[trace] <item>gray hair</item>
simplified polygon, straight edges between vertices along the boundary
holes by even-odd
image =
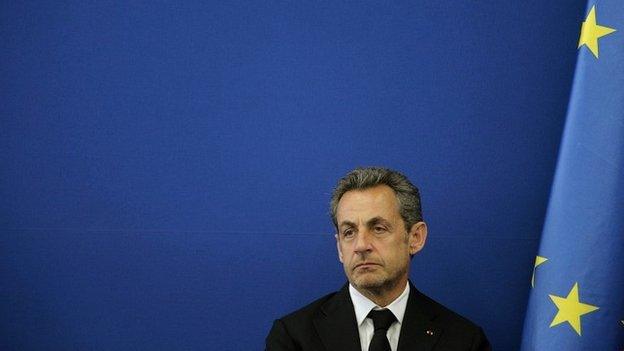
[[[363,190],[375,187],[381,185],[385,185],[391,188],[395,192],[399,205],[399,211],[405,225],[406,230],[409,231],[414,224],[423,220],[419,189],[411,183],[407,177],[400,173],[390,169],[378,167],[369,167],[367,168],[356,168],[343,177],[338,183],[332,194],[330,205],[330,212],[332,220],[337,229],[338,225],[336,215],[338,204],[342,196],[347,192],[353,190]]]

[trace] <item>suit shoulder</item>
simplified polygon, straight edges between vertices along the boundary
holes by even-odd
[[[290,323],[299,321],[304,320],[311,320],[320,310],[323,305],[338,293],[336,292],[332,292],[290,313],[280,318],[279,319],[285,323]]]
[[[280,318],[274,321],[273,325],[266,339],[266,350],[298,350],[321,349],[320,340],[316,337],[314,325],[314,320],[321,312],[323,306],[337,294],[331,293],[320,298],[299,309]]]
[[[421,293],[420,294],[420,298],[425,300],[425,305],[428,305],[431,310],[435,312],[436,317],[436,321],[441,322],[445,325],[449,325],[457,327],[468,330],[472,330],[476,331],[481,329],[479,326],[467,318],[454,311],[450,309],[433,299]]]

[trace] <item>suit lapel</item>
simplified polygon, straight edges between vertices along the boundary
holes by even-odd
[[[359,334],[353,304],[350,297],[347,284],[321,307],[321,312],[314,320],[314,324],[320,338],[327,351],[361,351],[360,346]]]
[[[410,282],[410,291],[399,339],[398,351],[427,351],[431,350],[442,333],[442,328],[434,322],[437,313],[426,297],[419,292]]]

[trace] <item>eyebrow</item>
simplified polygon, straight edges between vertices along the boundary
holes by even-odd
[[[345,226],[352,227],[356,227],[356,224],[354,222],[348,221],[343,221],[339,224],[339,228],[341,228]]]
[[[367,225],[369,228],[374,226],[378,224],[382,224],[390,228],[392,226],[390,222],[384,218],[380,216],[377,216],[367,221]]]
[[[382,224],[388,226],[389,228],[392,227],[391,223],[386,219],[380,216],[377,216],[370,219],[366,222],[366,224],[369,228],[374,226],[378,224]],[[350,227],[357,227],[357,225],[353,222],[345,220],[346,221],[342,221],[339,225],[339,229],[345,226]]]

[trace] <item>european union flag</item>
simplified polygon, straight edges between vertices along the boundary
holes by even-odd
[[[532,286],[524,328],[522,350],[624,350],[624,7],[620,0],[590,2],[580,31],[578,59],[559,158],[539,251],[535,264]]]

